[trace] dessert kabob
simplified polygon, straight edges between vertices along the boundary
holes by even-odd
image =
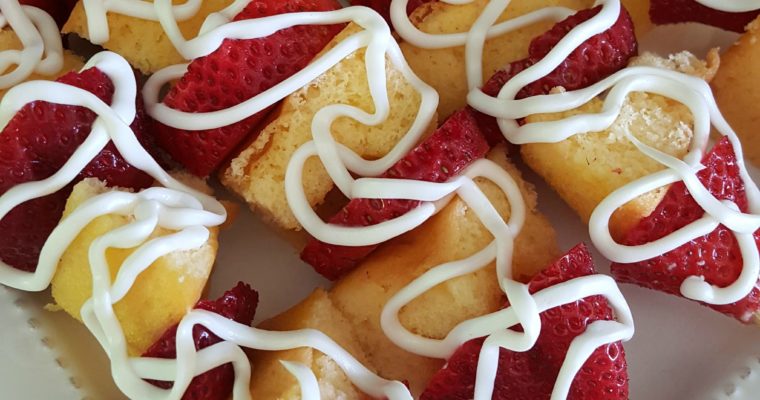
[[[537,39],[532,42],[528,58],[514,61],[501,75],[504,85],[497,94],[489,93],[489,84],[479,88],[478,73],[469,74],[470,89],[469,104],[483,113],[496,117],[501,130],[510,142],[521,145],[523,159],[550,183],[583,218],[590,221],[592,240],[605,256],[616,262],[612,269],[618,279],[682,295],[707,304],[744,322],[752,321],[757,310],[758,252],[758,189],[745,168],[739,140],[721,115],[706,81],[715,74],[714,60],[702,64],[692,55],[682,54],[664,60],[646,55],[635,60],[631,66],[586,89],[561,87],[551,94],[548,90],[558,85],[552,76],[556,71],[573,67],[567,58],[587,36],[614,24],[620,4],[614,2],[599,2],[596,16],[568,31],[563,39],[550,44],[548,51],[540,51],[548,42]],[[487,27],[495,24],[496,12],[483,12],[470,35],[479,39],[466,44],[481,47]],[[708,152],[710,122],[724,137]],[[473,50],[468,71],[475,71],[482,63],[479,52]],[[523,98],[525,91],[546,89],[543,95],[533,98]],[[681,69],[695,76],[667,69]],[[406,18],[399,11],[396,18]]]
[[[356,34],[357,26],[347,28],[348,41],[340,39],[310,66],[257,95],[249,103],[241,102],[246,109],[243,116],[235,115],[225,123],[227,117],[215,118],[207,125],[171,127],[175,129],[219,129],[258,114],[289,93],[287,87],[302,87],[313,77],[320,76],[332,65],[339,65],[366,45],[365,61],[366,77],[376,112],[372,115],[355,108],[318,107],[317,116],[307,121],[321,121],[324,132],[314,129],[315,142],[307,142],[297,150],[294,158],[286,157],[291,166],[286,172],[288,202],[294,204],[292,211],[300,222],[312,218],[310,204],[302,192],[298,164],[311,154],[318,155],[331,170],[330,177],[351,194],[355,190],[375,198],[398,197],[402,187],[415,195],[407,200],[423,204],[380,228],[349,229],[351,234],[324,235],[323,239],[348,237],[357,232],[360,244],[381,241],[413,228],[423,222],[458,193],[465,200],[454,205],[454,210],[467,204],[477,211],[471,217],[485,217],[486,246],[475,259],[465,260],[476,270],[495,258],[498,266],[496,291],[514,286],[514,291],[506,290],[506,295],[515,303],[535,304],[536,314],[522,311],[518,305],[474,321],[465,322],[461,329],[474,326],[485,335],[497,336],[486,348],[492,353],[501,346],[511,348],[536,340],[540,325],[537,308],[552,308],[563,302],[602,294],[608,297],[622,323],[611,322],[591,324],[596,328],[582,337],[570,334],[568,343],[578,343],[583,349],[561,373],[562,379],[553,390],[559,397],[570,390],[575,373],[598,346],[609,344],[603,358],[614,357],[619,363],[609,368],[625,368],[621,350],[615,342],[626,339],[632,334],[630,315],[613,282],[603,277],[581,278],[592,271],[582,249],[577,249],[561,266],[569,262],[580,271],[558,279],[540,278],[533,288],[515,281],[511,270],[511,244],[526,218],[536,214],[525,209],[518,182],[496,163],[482,160],[474,163],[464,175],[451,182],[432,184],[417,180],[378,180],[354,181],[338,161],[349,163],[353,169],[368,171],[363,175],[375,175],[400,161],[402,166],[429,151],[432,144],[425,142],[405,160],[401,158],[414,146],[432,119],[436,101],[435,93],[415,77],[405,63],[387,27],[377,15],[367,9],[354,8],[318,14],[282,14],[272,18],[253,21],[239,21],[210,30],[193,43],[211,42],[199,56],[205,56],[221,49],[226,51],[224,38],[229,35],[241,40],[260,40],[273,32],[310,22],[325,25],[353,22],[365,29]],[[218,202],[181,184],[165,172],[144,149],[127,127],[138,114],[139,102],[133,106],[136,87],[131,70],[124,60],[110,53],[104,53],[91,60],[86,71],[103,74],[114,86],[113,104],[111,108],[91,94],[59,84],[34,82],[14,88],[14,95],[28,91],[27,97],[19,95],[3,104],[10,109],[26,104],[30,100],[53,100],[60,103],[88,107],[92,112],[92,130],[88,138],[105,146],[110,138],[129,164],[146,173],[165,187],[132,193],[121,191],[99,194],[78,206],[76,195],[69,200],[71,211],[51,235],[75,237],[78,229],[95,229],[83,238],[92,237],[92,243],[85,243],[93,296],[81,309],[81,316],[108,352],[117,384],[131,397],[150,398],[193,396],[198,392],[184,392],[189,387],[201,388],[206,379],[229,382],[218,375],[193,377],[204,372],[229,375],[234,372],[234,397],[248,398],[248,362],[238,345],[266,350],[278,350],[303,346],[315,348],[337,363],[361,392],[374,396],[406,398],[410,395],[399,382],[386,381],[373,374],[327,336],[315,330],[276,333],[257,330],[245,325],[252,317],[255,295],[242,285],[227,293],[218,303],[199,303],[199,309],[184,316],[178,326],[169,330],[147,353],[152,356],[176,357],[177,361],[162,361],[152,358],[132,358],[135,353],[114,311],[114,305],[127,297],[149,270],[155,272],[157,281],[167,278],[159,269],[153,269],[157,257],[178,251],[196,249],[209,239],[209,230],[224,220],[225,212]],[[409,134],[399,136],[400,145],[392,144],[390,153],[375,163],[364,163],[359,156],[333,143],[324,133],[341,112],[369,126],[382,122],[389,112],[391,98],[386,91],[388,80],[379,65],[385,65],[386,53],[391,64],[401,72],[397,75],[418,93],[419,107],[414,111]],[[442,126],[432,145],[441,146],[447,136],[465,134],[465,144],[471,146],[478,142],[477,129],[469,110],[464,110]],[[480,174],[494,181],[501,192],[505,191],[510,224],[506,223],[471,180]],[[153,76],[145,95],[150,112],[168,126],[172,117],[162,119],[161,113],[171,116],[173,112],[156,103],[157,89],[172,75],[185,72],[183,68],[173,68]],[[298,379],[300,389],[304,396],[316,394],[319,383],[302,365],[285,364]],[[71,160],[62,167],[59,175],[77,175],[76,165],[90,161],[79,150],[103,151],[96,146],[90,148],[86,142],[75,150]],[[443,344],[433,340],[424,355],[451,353],[471,333]],[[524,318],[530,318],[531,331],[524,338],[504,336],[501,331],[517,323],[527,326]],[[107,253],[110,248],[132,248],[140,246],[133,254],[121,254],[123,262],[112,271],[110,261],[119,260],[119,255],[111,259]],[[66,246],[64,242],[42,249],[42,261],[57,260]],[[613,317],[603,300],[591,308],[600,314],[595,318],[606,320]],[[44,287],[53,268],[44,262],[41,278],[33,277],[39,287]],[[11,190],[34,197],[33,184],[18,185]],[[173,381],[170,389],[160,389],[142,380]],[[4,269],[6,283],[21,287],[12,270]],[[44,187],[44,192],[56,191],[66,184],[57,182],[59,173],[53,173],[55,183]],[[487,378],[475,387],[486,393],[493,389],[493,381]],[[150,239],[157,226],[175,232],[155,239]],[[122,225],[113,229],[113,213],[127,216]],[[443,178],[449,178],[448,166],[461,163],[455,154],[452,163],[442,165]],[[90,224],[97,216],[108,216],[105,227]],[[491,155],[505,165],[503,149],[496,149]],[[197,121],[224,113],[195,113]],[[211,395],[223,398],[230,392],[216,388]],[[347,293],[358,288],[348,280],[342,286]],[[60,89],[63,95],[54,96],[40,89]],[[249,29],[266,20],[269,29]],[[80,279],[61,280],[63,294],[67,285]],[[419,280],[423,286],[431,283],[429,276],[423,275]],[[548,287],[567,279],[572,280],[558,288]],[[165,7],[162,12],[157,2],[157,13],[166,15],[171,9]],[[623,375],[616,385],[628,386]],[[488,246],[489,236],[498,238]],[[257,7],[264,3],[252,3],[247,7]],[[203,325],[204,331],[195,330],[196,325]],[[490,362],[485,370],[496,370]],[[192,79],[193,68],[190,64],[188,72]],[[340,227],[333,226],[326,228],[341,231]],[[289,100],[303,95],[296,92]],[[433,195],[422,193],[433,188]],[[54,107],[52,103],[34,103]],[[322,151],[338,157],[326,157]],[[494,319],[484,326],[481,321]],[[108,275],[114,275],[113,286]],[[624,397],[625,388],[617,394]],[[380,231],[368,235],[364,231]],[[347,241],[332,244],[353,244]],[[558,322],[567,323],[563,317]]]
[[[168,358],[176,351],[174,335],[202,348],[217,343],[220,339],[208,331],[189,329],[189,338],[182,338],[182,326],[172,328],[198,300],[216,254],[216,228],[225,221],[226,211],[218,201],[179,182],[159,165],[146,148],[153,150],[146,132],[150,125],[143,112],[132,67],[118,55],[106,52],[93,57],[81,72],[68,74],[57,82],[29,82],[13,88],[0,107],[4,113],[4,174],[17,180],[4,180],[8,186],[1,199],[5,222],[14,226],[6,237],[11,243],[3,254],[2,283],[22,290],[44,290],[53,279],[54,295],[59,305],[86,324],[110,356],[117,385],[133,398],[182,397],[195,373],[188,363],[168,367],[189,377],[186,385],[158,383],[169,374],[158,358]],[[196,307],[228,321],[235,320],[250,326],[256,301],[255,291],[241,284],[216,302],[199,302]],[[223,368],[207,367],[186,396],[214,396],[209,398],[227,398],[232,388],[233,367],[213,360]],[[366,385],[384,382],[359,365],[327,337],[316,332],[303,332],[298,343],[312,343],[344,364]],[[247,398],[246,373],[247,359],[237,346],[232,355],[223,356],[236,360],[234,370],[241,369],[237,397]],[[12,243],[24,234],[26,248]],[[287,334],[283,339],[278,346],[289,346]],[[224,353],[224,345],[214,348],[215,354]],[[134,189],[107,189],[105,185]],[[133,358],[145,351],[148,358]],[[154,379],[155,385],[141,379]],[[161,187],[146,188],[155,183]]]

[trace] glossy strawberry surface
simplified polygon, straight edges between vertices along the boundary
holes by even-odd
[[[11,120],[0,134],[0,196],[19,184],[47,179],[61,168],[89,135],[97,115],[82,107],[67,106],[38,101],[24,106]],[[0,236],[0,258],[5,262],[22,270],[33,271],[36,267],[40,251],[47,238],[60,220],[72,184],[56,193],[24,203],[14,209],[0,221],[0,230],[8,233]],[[75,182],[88,177],[94,177],[106,181],[107,185],[139,189],[151,186],[153,178],[128,164],[121,156],[112,142],[80,173]],[[68,73],[57,81],[89,91],[107,103],[111,101],[114,89],[109,77],[93,67],[80,73]],[[151,147],[149,138],[150,122],[138,102],[138,116],[132,126],[134,133],[145,147]]]
[[[604,297],[593,296],[546,311],[541,314],[542,330],[537,342],[531,350],[522,353],[501,349],[493,399],[506,400],[549,400],[555,383],[571,342],[586,331],[587,326],[595,321],[613,320],[613,313]],[[599,347],[584,364],[572,383],[568,400],[628,400],[628,375],[624,349],[620,342]],[[421,397],[422,400],[465,400],[473,398],[478,360],[484,339],[476,339],[463,344],[448,361],[445,367],[435,374]],[[577,278],[595,274],[591,256],[584,245],[579,245],[535,277],[528,285],[531,293]]]
[[[735,282],[743,269],[743,259],[733,232],[720,224],[712,233],[689,242],[659,257],[633,264],[613,264],[612,273],[619,281],[638,285],[680,296],[680,286],[688,276],[702,276],[708,283],[721,287],[725,287]],[[627,234],[622,243],[628,245],[641,245],[664,237],[704,216],[704,211],[697,203],[682,182],[677,182],[670,187],[663,200],[652,213]],[[747,211],[748,205],[744,183],[739,174],[739,168],[733,148],[728,140],[724,138],[705,157],[702,164],[706,167],[697,174],[698,178],[716,199],[731,201],[743,212]],[[727,305],[709,305],[715,309],[746,323],[760,310],[760,282],[748,296],[738,302]],[[760,252],[760,229],[753,236]]]
[[[444,182],[457,175],[474,161],[485,156],[489,146],[479,130],[470,110],[466,109],[453,115],[434,133],[382,176],[386,178],[419,180],[433,182]],[[353,247],[332,245],[312,239],[301,253],[301,258],[314,267],[316,271],[329,279],[336,280],[357,266],[359,262],[372,252],[378,246],[367,246]],[[391,199],[354,199],[328,222],[334,224],[348,226],[369,226],[396,218],[419,206],[419,201]]]
[[[650,18],[656,24],[669,24],[689,22],[697,22],[740,33],[744,31],[746,26],[752,21],[760,15],[760,10],[737,13],[733,13],[716,10],[698,3],[696,0],[651,0],[650,7]]]
[[[203,300],[198,303],[195,308],[212,312],[244,325],[251,325],[258,303],[258,294],[248,285],[239,282],[234,288],[226,292],[218,299],[214,301]],[[194,378],[182,398],[184,400],[227,400],[231,395],[235,377],[233,368],[231,364],[225,364]],[[176,339],[177,325],[166,331],[163,336],[142,356],[149,357],[171,359],[176,358]],[[200,350],[221,342],[222,340],[203,326],[195,326],[193,333],[196,349]],[[168,382],[151,382],[155,385],[164,388],[171,388],[172,384]]]
[[[223,110],[244,102],[269,89],[303,69],[330,41],[342,29],[342,25],[322,26],[305,26],[301,25],[279,31],[265,38],[246,40],[225,40],[219,49],[207,56],[192,61],[187,72],[165,97],[164,102],[167,106],[184,112],[201,113]],[[195,175],[205,177],[217,170],[244,141],[256,135],[258,125],[264,121],[270,110],[266,109],[235,124],[215,129],[191,131],[177,129],[158,123],[158,143],[178,162]],[[291,1],[269,0],[254,0],[234,19],[238,21],[295,12],[335,10],[341,6],[334,0],[299,0]]]

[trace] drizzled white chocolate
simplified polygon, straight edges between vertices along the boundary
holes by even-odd
[[[10,27],[18,37],[23,47],[21,51],[8,49],[0,51],[0,80],[0,89],[7,89],[25,80],[34,73],[45,75],[53,75],[59,72],[63,67],[63,48],[60,35],[56,23],[50,15],[38,8],[19,4],[18,0],[0,0],[0,29]]]
[[[634,324],[625,301],[610,277],[594,276],[578,279],[530,295],[527,286],[514,280],[510,269],[514,239],[522,228],[527,210],[515,181],[498,166],[486,160],[478,161],[460,177],[444,184],[372,178],[353,179],[352,174],[377,177],[412,149],[433,117],[438,95],[412,73],[382,18],[370,9],[355,7],[326,13],[297,13],[219,25],[211,19],[203,35],[186,43],[186,55],[202,56],[215,50],[224,38],[254,39],[294,25],[354,22],[365,29],[334,47],[299,73],[258,96],[230,109],[204,114],[179,113],[157,102],[160,88],[185,71],[186,66],[173,66],[151,77],[143,94],[150,114],[163,123],[182,129],[196,130],[227,126],[254,114],[305,85],[355,51],[366,47],[366,68],[375,109],[374,115],[346,105],[330,105],[316,114],[312,126],[313,140],[301,147],[291,159],[285,180],[289,204],[301,224],[318,239],[335,244],[360,245],[380,243],[420,225],[456,194],[472,208],[495,238],[493,243],[470,258],[436,267],[399,292],[385,307],[382,317],[383,330],[398,345],[417,354],[445,358],[468,339],[487,336],[478,367],[476,399],[490,398],[497,369],[499,347],[521,352],[531,349],[541,330],[539,312],[593,295],[606,295],[620,320],[592,323],[586,332],[574,340],[555,387],[552,399],[565,399],[575,374],[598,346],[631,338]],[[232,362],[235,372],[234,399],[249,399],[250,366],[240,346],[273,351],[309,346],[331,356],[359,389],[371,396],[406,400],[412,397],[402,383],[378,378],[327,336],[317,331],[269,332],[247,327],[205,311],[192,311],[181,321],[177,333],[177,360],[129,358],[123,333],[112,306],[127,293],[137,276],[163,253],[201,245],[208,237],[208,227],[219,225],[226,216],[218,202],[182,186],[161,170],[128,133],[128,126],[134,117],[135,84],[124,60],[110,53],[104,53],[90,62],[110,76],[117,89],[112,108],[86,92],[54,83],[29,83],[14,89],[19,96],[0,105],[0,115],[6,118],[29,101],[42,100],[85,106],[99,115],[90,137],[58,174],[46,181],[21,185],[0,198],[0,211],[9,210],[22,201],[59,190],[112,139],[129,163],[148,172],[165,187],[134,194],[113,192],[91,199],[64,220],[47,242],[38,272],[28,283],[30,290],[44,289],[52,276],[56,251],[62,252],[69,243],[48,244],[65,235],[72,237],[96,216],[111,213],[133,216],[134,221],[95,240],[88,254],[93,276],[93,297],[82,309],[83,318],[108,354],[117,386],[130,397],[144,399],[179,399],[195,375]],[[497,279],[513,307],[460,324],[441,342],[408,333],[396,316],[403,306],[440,282],[483,268],[496,259]],[[367,228],[347,228],[323,224],[306,202],[300,178],[305,160],[318,155],[336,184],[349,198],[398,198],[424,201],[422,206],[400,218]],[[335,142],[329,130],[333,120],[344,116],[372,126],[386,120],[390,109],[384,68],[387,58],[422,95],[419,113],[407,135],[386,157],[370,162]],[[504,191],[511,204],[511,219],[505,222],[473,181],[478,176],[492,181]],[[110,281],[104,253],[109,247],[140,247],[123,265],[114,283]],[[304,396],[318,396],[315,376],[304,366],[284,364],[299,381]],[[191,335],[195,325],[202,325],[226,341],[197,352]],[[184,15],[167,0],[156,0],[154,16],[163,23]],[[21,288],[25,283],[14,269],[0,267],[0,282]],[[129,2],[87,0],[97,13],[125,5]],[[145,242],[156,227],[171,229],[177,233]],[[163,390],[146,383],[143,379],[174,381],[172,390]],[[506,329],[521,324],[523,334]],[[507,27],[523,26],[528,20]]]
[[[760,1],[756,0],[734,0],[730,1],[714,0],[694,0],[698,3],[716,10],[735,13],[742,12],[752,11],[760,9]]]

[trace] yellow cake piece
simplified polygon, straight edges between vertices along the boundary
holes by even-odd
[[[121,55],[135,67],[144,73],[149,74],[171,65],[187,62],[177,51],[165,33],[159,22],[146,20],[110,12],[107,17],[111,37],[102,46]],[[231,4],[233,0],[204,0],[197,14],[193,17],[177,24],[187,40],[196,37],[203,23],[208,15],[222,9]],[[63,33],[72,33],[89,40],[88,20],[82,0],[80,0],[63,28]],[[183,4],[187,0],[173,0],[173,4]]]
[[[200,298],[212,268],[218,247],[218,229],[211,229],[211,237],[204,246],[196,250],[171,253],[159,259],[147,270],[140,275],[128,295],[114,307],[126,337],[130,355],[139,355],[149,348],[168,328],[177,323]],[[63,255],[52,283],[52,293],[57,305],[77,319],[81,320],[80,311],[82,305],[92,296],[92,282],[88,259],[88,251],[93,240],[130,222],[129,218],[116,215],[107,215],[98,218],[89,224],[78,236]],[[76,185],[67,203],[64,218],[85,201],[110,190],[102,183],[94,179],[88,179]],[[106,252],[113,280],[123,262],[135,249],[111,249]],[[171,233],[164,229],[156,229],[153,238]]]
[[[579,134],[559,143],[547,144],[530,144],[522,146],[521,150],[524,162],[541,175],[578,214],[586,223],[600,202],[612,192],[628,183],[666,168],[640,152],[626,136],[626,132],[630,132],[641,141],[670,155],[681,158],[687,153],[693,134],[693,118],[688,108],[677,102],[658,95],[638,92],[629,95],[618,118],[612,126],[605,131]],[[663,60],[648,53],[632,61],[632,65],[648,65],[672,68],[704,78],[710,78],[715,72],[718,62],[716,53],[712,52],[706,63],[687,53],[682,53]],[[621,208],[613,216],[610,227],[613,236],[618,239],[657,206],[666,192],[666,188],[662,188],[637,199]],[[597,113],[602,111],[602,100],[596,99],[578,109],[558,114],[529,116],[526,122],[552,121],[583,113]]]
[[[51,76],[47,76],[35,73],[31,74],[25,81],[38,80],[53,80],[71,71],[78,71],[84,64],[81,58],[65,49],[64,51],[64,63],[62,69],[57,73]],[[22,50],[23,46],[15,32],[11,28],[7,27],[3,29],[0,29],[0,51],[11,50]],[[4,96],[8,89],[0,89],[0,99]],[[16,67],[12,66],[10,70],[0,72],[0,73],[4,74],[9,72]]]
[[[363,49],[349,56],[307,86],[292,94],[284,100],[279,112],[254,141],[237,156],[222,174],[221,179],[225,186],[242,197],[250,206],[279,228],[287,230],[299,230],[300,226],[288,206],[285,194],[284,181],[287,166],[294,152],[302,145],[312,139],[311,123],[316,113],[328,105],[341,104],[354,106],[369,112],[374,112],[374,105],[370,96],[366,72],[364,53]],[[389,118],[379,126],[369,127],[348,118],[340,118],[332,125],[332,133],[337,142],[341,143],[369,159],[378,158],[388,153],[407,132],[416,118],[421,99],[419,93],[404,79],[403,75],[388,62],[386,66],[388,92],[391,106]],[[316,157],[307,161],[304,171],[304,189],[310,203],[313,207],[321,204],[334,185],[320,161]],[[357,25],[350,25],[331,42],[329,49],[360,29]]]
[[[309,347],[303,347],[297,349],[277,352],[255,351],[251,353],[252,364],[251,393],[253,399],[270,399],[293,400],[300,399],[300,388],[297,381],[282,365],[280,361],[296,362],[310,367],[317,377],[322,398],[329,399],[361,399],[366,397],[355,388],[339,366],[331,358],[320,352]],[[320,330],[353,355],[361,362],[366,364],[366,359],[358,344],[353,327],[334,306],[327,293],[321,289],[317,289],[314,293],[295,307],[264,323],[260,327],[267,330],[286,331],[308,328]]]
[[[408,381],[414,393],[418,395],[431,377],[443,365],[444,360],[425,358],[407,352],[391,343],[380,328],[380,315],[384,306],[393,295],[427,270],[443,263],[465,258],[481,250],[491,242],[492,237],[466,203],[456,198],[439,213],[420,227],[383,245],[363,262],[361,266],[336,283],[327,300],[319,291],[296,308],[297,312],[291,311],[277,318],[277,329],[308,327],[324,329],[339,343],[347,345],[349,351],[382,377]],[[443,283],[420,297],[403,309],[400,315],[402,323],[412,331],[431,338],[442,338],[459,322],[500,309],[503,303],[503,294],[498,288],[494,266],[490,265],[478,272]],[[527,280],[555,259],[559,252],[553,228],[536,209],[536,196],[531,185],[521,180],[520,173],[507,161],[505,149],[499,146],[489,156],[518,180],[526,200],[528,214],[524,229],[516,240],[514,265],[517,275]],[[253,358],[254,369],[275,370],[276,360],[291,356],[313,367],[314,351],[301,349],[296,352],[256,353]],[[479,185],[505,219],[509,217],[510,207],[504,195],[491,182],[479,181]],[[263,386],[269,388],[268,382],[281,376],[265,375],[268,379],[254,378]],[[290,393],[298,393],[291,380],[286,390]],[[329,382],[345,382],[332,377]]]
[[[760,93],[757,89],[760,85],[760,17],[748,26],[748,30],[722,57],[721,66],[712,84],[717,102],[721,111],[741,139],[746,158],[756,165],[760,167],[760,134],[757,129],[760,124]]]
[[[436,89],[440,95],[439,116],[442,120],[466,105],[466,96],[468,92],[465,65],[464,46],[444,49],[426,49],[418,48],[408,43],[402,43],[401,47],[408,62],[418,76]],[[476,0],[471,3],[463,5],[455,5],[438,2],[424,4],[413,13],[411,20],[421,31],[433,34],[467,32],[481,13],[488,1],[484,0]],[[511,62],[527,58],[530,41],[550,29],[555,23],[546,21],[488,40],[485,46],[483,60],[483,77],[484,81]],[[548,6],[562,6],[578,10],[591,7],[595,3],[591,0],[513,0],[499,21],[508,20]]]

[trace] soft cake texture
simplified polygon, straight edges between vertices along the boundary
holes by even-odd
[[[38,80],[54,80],[63,75],[71,71],[80,69],[84,64],[81,58],[65,49],[64,52],[64,61],[63,68],[56,74],[49,76],[33,73],[25,81]],[[9,26],[3,29],[0,29],[0,51],[11,50],[22,50],[23,46],[17,35]],[[8,89],[0,89],[0,99],[4,96]],[[9,72],[16,67],[15,66],[11,69],[0,72],[4,74]]]
[[[746,158],[756,165],[760,167],[760,134],[758,130],[760,123],[760,93],[757,89],[760,85],[760,17],[748,26],[747,32],[722,56],[721,66],[712,84],[717,102],[721,111],[741,139]]]
[[[431,376],[443,365],[444,361],[417,356],[401,349],[390,342],[380,327],[380,315],[383,307],[395,293],[428,270],[443,263],[462,259],[484,249],[493,239],[472,210],[457,197],[443,210],[420,227],[383,245],[358,268],[337,283],[330,293],[331,304],[325,307],[332,317],[326,321],[345,320],[350,328],[330,322],[341,327],[341,332],[353,331],[353,340],[347,340],[358,358],[367,361],[367,366],[387,378],[408,381],[414,393],[419,394]],[[504,300],[496,280],[494,265],[490,265],[480,271],[443,283],[415,300],[402,310],[400,317],[403,324],[414,332],[432,338],[442,338],[455,326],[462,321],[500,309]],[[527,279],[551,262],[559,253],[554,231],[547,220],[536,210],[536,196],[532,186],[522,180],[516,168],[507,161],[505,149],[498,146],[488,157],[504,167],[519,183],[526,200],[528,212],[527,221],[515,244],[514,264],[517,276]],[[480,180],[479,185],[505,219],[510,216],[510,207],[505,197],[492,183]],[[299,321],[292,312],[278,318],[290,319],[291,326],[321,327],[301,316]],[[268,365],[282,357],[279,352],[266,357]],[[262,361],[261,355],[254,355],[254,373]],[[345,336],[333,336],[340,343]],[[314,303],[313,296],[305,304]]]
[[[159,259],[148,269],[141,274],[127,296],[113,307],[124,331],[130,354],[136,356],[143,353],[170,327],[176,324],[200,298],[212,268],[218,247],[218,230],[212,227],[210,239],[204,246],[196,250],[171,253]],[[88,258],[88,253],[91,243],[97,238],[130,222],[129,218],[116,215],[107,215],[97,218],[85,227],[63,255],[52,283],[52,293],[57,305],[75,318],[81,321],[80,309],[92,295],[92,280]],[[93,179],[87,179],[76,185],[67,203],[64,218],[89,199],[110,190],[103,183]],[[135,249],[108,249],[107,256],[113,280],[124,261]],[[156,229],[153,238],[172,233],[164,229]]]
[[[344,59],[317,79],[285,99],[278,114],[262,130],[259,136],[236,157],[222,174],[221,179],[225,186],[242,197],[254,209],[279,228],[287,230],[297,230],[301,228],[288,206],[285,194],[284,180],[287,166],[294,152],[312,138],[311,123],[316,113],[328,105],[343,104],[354,106],[368,112],[374,112],[374,105],[370,96],[366,73],[364,50],[360,50]],[[387,87],[391,104],[389,118],[380,125],[371,127],[347,118],[340,118],[332,125],[332,133],[337,142],[341,143],[368,159],[379,158],[388,153],[408,131],[416,117],[421,100],[419,94],[404,78],[401,72],[388,63],[386,63]],[[305,193],[312,207],[321,204],[334,185],[318,158],[312,158],[306,163],[303,181]],[[361,28],[351,24],[327,46],[326,51]]]
[[[144,73],[149,74],[171,65],[187,62],[177,51],[165,33],[159,22],[141,19],[111,12],[107,16],[110,32],[109,40],[101,46],[121,55],[135,67]],[[196,37],[207,16],[213,12],[218,11],[231,4],[234,0],[204,0],[197,14],[191,18],[178,24],[183,35],[188,40]],[[63,29],[63,33],[72,33],[86,39],[90,39],[87,21],[87,17],[82,0],[79,0]],[[187,0],[173,0],[173,4],[183,4]]]
[[[417,75],[437,90],[441,97],[439,108],[439,115],[442,119],[466,105],[467,85],[464,46],[442,49],[428,49],[418,48],[408,43],[402,43],[402,50],[410,65]],[[476,20],[488,2],[487,0],[477,0],[465,5],[453,5],[440,2],[427,3],[419,7],[411,16],[412,21],[421,31],[434,34],[467,32]],[[555,23],[548,21],[544,21],[486,41],[483,58],[483,77],[484,81],[513,61],[520,60],[528,56],[528,48],[531,40],[550,29]],[[514,18],[550,6],[562,6],[578,10],[588,8],[594,4],[592,0],[513,0],[498,22]]]
[[[643,142],[668,154],[680,158],[687,154],[693,135],[693,118],[688,108],[677,102],[658,95],[638,92],[629,95],[618,118],[610,128],[601,132],[581,133],[559,143],[523,145],[521,149],[524,162],[541,175],[578,214],[586,223],[600,202],[615,190],[637,179],[665,169],[662,165],[640,152],[626,136],[627,131]],[[615,213],[609,226],[613,237],[619,238],[655,208],[668,188],[661,188],[630,202]],[[717,55],[713,51],[709,62],[702,62],[691,55],[683,53],[664,60],[648,53],[632,61],[632,65],[647,65],[671,68],[708,79],[713,75],[718,62]],[[580,108],[559,114],[528,116],[527,122],[553,121],[580,114],[602,112],[602,100],[595,99]]]

